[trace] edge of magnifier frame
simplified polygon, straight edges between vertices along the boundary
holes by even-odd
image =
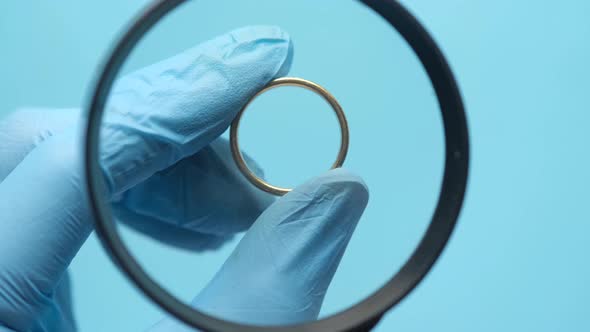
[[[84,148],[85,176],[91,212],[94,216],[96,230],[103,246],[111,258],[127,277],[149,298],[174,317],[195,328],[207,331],[282,332],[307,331],[367,331],[373,328],[384,314],[408,295],[422,280],[431,269],[444,249],[455,227],[463,202],[467,183],[469,159],[469,139],[464,107],[458,87],[447,61],[433,39],[413,15],[395,0],[359,0],[389,22],[411,47],[419,58],[431,81],[437,95],[443,120],[445,137],[445,170],[437,206],[426,232],[411,256],[397,273],[381,288],[352,307],[327,317],[295,325],[273,326],[244,325],[219,319],[196,310],[174,297],[151,279],[126,248],[118,234],[107,204],[101,197],[106,190],[98,160],[98,142],[101,117],[109,91],[123,63],[136,44],[151,27],[170,11],[188,0],[156,0],[135,20],[117,44],[104,66],[93,91],[87,115],[88,119]]]

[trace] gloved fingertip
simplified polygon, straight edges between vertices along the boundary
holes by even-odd
[[[216,313],[221,317],[254,324],[289,324],[312,320],[318,317],[325,294],[354,231],[368,202],[369,195],[367,185],[360,177],[344,169],[334,169],[310,180],[278,200],[265,211],[248,231],[222,269],[208,286],[192,303],[197,306]],[[220,296],[224,289],[240,289],[230,297]]]
[[[354,202],[357,207],[362,206],[363,208],[367,205],[369,197],[369,192],[368,187],[362,178],[354,173],[342,168],[338,168],[329,171],[308,181],[302,185],[296,188],[285,197],[289,200],[291,196],[301,195],[305,195],[317,198],[337,194],[349,201]]]
[[[305,183],[295,188],[289,193],[281,198],[264,213],[263,218],[269,221],[267,227],[286,225],[302,220],[311,221],[303,224],[307,227],[327,227],[336,224],[355,226],[357,222],[368,203],[369,197],[369,191],[367,185],[361,177],[343,168],[337,168],[311,179]],[[339,232],[324,232],[324,237],[337,234]],[[316,220],[318,222],[310,222]]]
[[[327,172],[310,180],[286,195],[268,209],[258,222],[264,224],[262,233],[273,243],[281,244],[287,258],[281,260],[288,269],[298,270],[305,269],[315,278],[331,280],[334,271],[325,267],[339,261],[368,203],[369,197],[368,187],[361,177],[345,169],[339,168]],[[311,261],[318,263],[310,266],[302,266],[301,262]]]
[[[257,25],[259,26],[250,26],[239,28],[228,33],[233,45],[240,45],[233,48],[229,53],[232,55],[240,54],[243,52],[247,52],[257,48],[261,48],[266,45],[272,45],[275,50],[277,57],[271,61],[278,65],[272,74],[272,77],[267,78],[268,82],[269,80],[287,75],[292,65],[294,53],[294,45],[291,36],[279,26]]]

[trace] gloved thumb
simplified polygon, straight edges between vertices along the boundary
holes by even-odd
[[[278,27],[252,26],[235,30],[206,42],[181,54],[137,71],[124,77],[114,86],[107,105],[101,129],[101,141],[100,146],[101,162],[112,194],[122,193],[153,175],[175,164],[182,159],[195,154],[208,145],[225,131],[237,113],[247,100],[274,78],[285,75],[291,66],[293,47],[289,35]]]
[[[192,303],[197,308],[222,319],[249,324],[269,325],[298,323],[317,319],[326,292],[349,241],[368,201],[368,190],[362,179],[343,169],[335,169],[313,179],[278,200],[264,212],[245,235],[237,247],[214,278]],[[154,331],[179,331],[180,324],[166,319],[154,327]]]

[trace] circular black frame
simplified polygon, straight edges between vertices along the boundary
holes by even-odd
[[[447,62],[435,42],[419,22],[396,0],[360,0],[390,23],[414,50],[433,84],[441,110],[444,127],[446,149],[445,154],[445,167],[440,196],[429,227],[412,255],[399,271],[382,288],[351,308],[320,320],[297,325],[283,326],[265,326],[243,325],[222,320],[195,310],[171,295],[150,278],[129,252],[119,236],[107,203],[102,197],[105,190],[98,155],[99,128],[106,100],[114,80],[126,58],[137,43],[148,30],[169,12],[187,0],[157,0],[144,11],[123,36],[107,61],[96,85],[89,107],[84,156],[86,182],[96,229],[105,248],[119,267],[145,294],[166,311],[192,327],[207,331],[284,332],[307,331],[368,331],[378,322],[382,315],[408,295],[430,270],[440,255],[451,235],[463,203],[467,182],[469,158],[469,139],[464,107],[458,87]]]

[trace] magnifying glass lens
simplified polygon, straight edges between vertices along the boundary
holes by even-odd
[[[253,331],[313,322],[318,329],[343,315],[358,316],[359,303],[376,294],[387,295],[383,287],[395,281],[394,275],[415,275],[389,301],[394,304],[419,282],[446,243],[462,201],[448,197],[462,197],[467,169],[467,137],[461,102],[449,69],[425,31],[396,3],[369,3],[375,10],[358,1],[222,1],[190,1],[173,10],[144,34],[126,57],[126,48],[116,49],[125,59],[115,57],[98,87],[108,94],[96,93],[90,116],[91,127],[87,140],[87,169],[93,176],[89,183],[98,220],[97,230],[118,263],[145,294],[186,323],[205,329]],[[182,323],[151,308],[139,294],[130,302],[115,303],[104,310],[122,313],[141,324],[168,327]],[[294,86],[264,90],[287,76],[318,84],[331,98]],[[178,4],[157,3],[140,22],[150,22]],[[378,14],[379,10],[408,23],[400,33]],[[239,118],[239,144],[230,145],[230,125]],[[122,41],[136,40],[144,30],[139,23]],[[412,48],[420,43],[427,45],[421,59]],[[256,179],[263,183],[290,190],[274,191],[256,183]],[[103,196],[97,197],[99,183],[103,184]],[[346,147],[343,151],[343,129],[346,128]]]

